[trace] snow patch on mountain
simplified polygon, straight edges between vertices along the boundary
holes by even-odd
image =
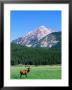
[[[48,47],[51,48],[54,45],[57,44],[59,41],[56,39],[56,36],[50,33],[53,33],[53,30],[50,29],[50,28],[48,28],[43,25],[35,29],[34,31],[29,32],[26,35],[15,40],[13,42],[17,43],[17,44],[23,45],[28,47],[36,47],[36,46],[40,46],[40,47]],[[44,37],[45,37],[45,38]],[[43,39],[44,38],[44,39]]]

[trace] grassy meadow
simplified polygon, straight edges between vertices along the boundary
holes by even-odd
[[[27,77],[24,75],[23,74],[21,78],[20,77],[20,70],[26,69],[27,68],[23,65],[14,65],[16,66],[11,66],[11,70],[10,73],[11,71],[10,75],[11,77],[9,78],[13,79],[61,79],[61,66],[59,65],[45,65],[33,66],[32,64],[30,71],[27,75]]]

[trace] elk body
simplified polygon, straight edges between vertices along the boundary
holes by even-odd
[[[25,75],[27,78],[27,75],[30,71],[30,67],[28,67],[27,70],[20,70],[20,79],[22,75]]]

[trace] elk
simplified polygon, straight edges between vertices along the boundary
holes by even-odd
[[[25,75],[27,78],[27,75],[30,71],[30,66],[26,69],[28,70],[20,70],[20,79],[22,75]]]

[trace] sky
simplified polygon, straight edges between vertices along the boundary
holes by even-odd
[[[61,31],[61,11],[56,11],[58,10],[54,11],[47,11],[43,10],[45,11],[41,11],[37,10],[39,11],[11,11],[10,14],[10,26],[11,32],[10,30],[11,36],[11,41],[18,38],[19,37],[25,36],[28,32],[36,30],[39,26],[45,26],[53,30],[57,31]]]

